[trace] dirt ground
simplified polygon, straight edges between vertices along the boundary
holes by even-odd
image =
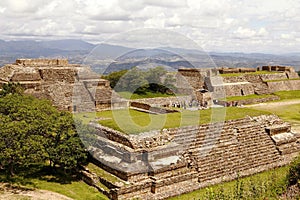
[[[31,190],[19,187],[12,187],[7,184],[0,183],[0,200],[73,200],[70,198],[65,196],[54,192],[43,190]]]
[[[300,104],[300,99],[295,99],[297,100],[290,100],[279,102],[272,102],[264,103],[249,105],[245,105],[245,107],[263,107],[264,109],[277,107],[280,106],[291,105],[296,104]]]

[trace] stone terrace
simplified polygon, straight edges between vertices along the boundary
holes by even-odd
[[[149,199],[162,199],[188,192],[213,184],[228,180],[235,179],[238,175],[243,176],[249,175],[283,165],[288,163],[296,154],[300,150],[299,141],[299,134],[291,132],[290,125],[282,121],[276,116],[270,116],[248,117],[243,119],[226,121],[224,124],[218,123],[195,126],[167,129],[160,131],[154,131],[134,136],[125,135],[117,131],[95,124],[93,125],[96,129],[98,133],[98,142],[91,148],[95,159],[94,162],[109,173],[122,179],[128,183],[113,186],[108,184],[107,196],[113,199],[128,199],[132,198]]]
[[[25,93],[33,95],[39,98],[46,98],[52,101],[53,105],[62,110],[76,111],[89,111],[106,109],[111,108],[112,91],[108,81],[100,78],[100,75],[95,73],[87,66],[76,64],[69,64],[67,59],[17,59],[15,63],[6,65],[0,68],[0,85],[9,82],[20,83],[25,89]],[[119,98],[115,93],[114,95],[115,103],[122,105],[123,100]]]

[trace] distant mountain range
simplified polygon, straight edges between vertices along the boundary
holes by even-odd
[[[204,52],[199,50],[191,49],[164,47],[153,49],[135,49],[122,46],[107,44],[93,44],[80,40],[68,39],[70,40],[36,41],[31,40],[21,41],[8,41],[0,40],[0,67],[5,64],[14,62],[18,58],[68,58],[70,63],[82,63],[90,65],[96,72],[105,74],[122,69],[129,69],[136,66],[142,69],[146,69],[155,66],[165,66],[168,70],[173,71],[183,67],[194,67],[198,68],[222,66],[233,67],[254,67],[264,65],[289,65],[293,66],[300,71],[300,53],[296,53],[292,52],[288,54],[276,55],[272,54],[252,53],[249,54],[236,52],[237,53]]]

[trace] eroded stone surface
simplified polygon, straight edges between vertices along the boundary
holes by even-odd
[[[39,98],[46,98],[52,101],[53,105],[62,110],[77,111],[89,111],[106,109],[111,108],[112,104],[119,103],[121,107],[125,103],[117,95],[112,93],[108,80],[100,79],[100,75],[95,73],[87,66],[75,64],[69,64],[66,59],[17,59],[15,64],[6,65],[0,69],[0,80],[2,84],[10,82],[19,83],[25,88],[25,93],[31,94]],[[111,102],[113,95],[115,102]]]

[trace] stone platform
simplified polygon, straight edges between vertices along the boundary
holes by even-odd
[[[90,148],[94,159],[94,163],[112,175],[123,181],[127,184],[105,184],[107,188],[105,194],[112,199],[163,199],[192,191],[209,185],[231,180],[238,176],[246,176],[266,170],[285,165],[300,151],[300,135],[291,131],[290,125],[284,122],[274,115],[264,116],[246,118],[218,123],[167,129],[149,132],[138,135],[129,135],[95,124],[90,124],[96,129],[98,137],[97,142]],[[92,181],[88,182],[93,185]]]

